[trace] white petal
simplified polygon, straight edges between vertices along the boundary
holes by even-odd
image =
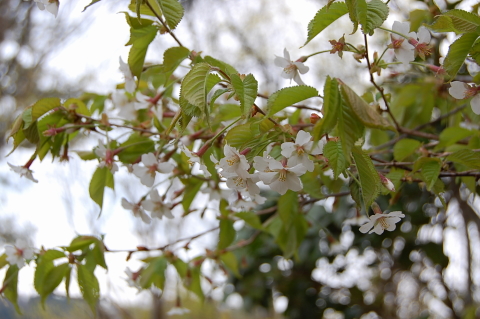
[[[152,187],[154,183],[155,179],[155,172],[153,175],[149,173],[147,174],[145,174],[142,176],[140,178],[141,183],[148,187]]]
[[[305,84],[300,77],[299,73],[298,72],[294,72],[293,80],[299,85],[305,85]]]
[[[373,227],[374,223],[371,221],[368,222],[360,227],[359,230],[360,232],[365,233],[366,233]]]
[[[372,231],[370,231],[370,233],[374,232],[378,234],[379,235],[383,234],[384,230],[380,223],[377,223],[374,227]]]
[[[274,60],[274,64],[279,67],[284,68],[288,67],[291,63],[292,62],[281,57],[276,56],[276,58]]]
[[[405,49],[402,44],[402,47],[398,49],[395,50],[394,49],[396,58],[401,62],[407,64],[415,59],[414,50],[413,46],[410,46],[413,48],[409,49]]]
[[[307,73],[309,71],[309,67],[304,65],[304,63],[300,62],[294,62],[294,64],[297,68],[300,73],[303,74]]]
[[[295,150],[295,144],[292,142],[284,142],[286,143],[282,143],[281,147],[282,151],[281,150],[281,155],[287,158],[289,158]]]
[[[143,154],[141,158],[142,159],[142,163],[146,166],[149,167],[153,165],[157,164],[157,160],[154,154],[153,153],[149,153],[147,154]]]
[[[283,71],[281,74],[281,77],[285,79],[294,79],[295,76],[298,75],[298,72],[287,72]]]
[[[122,207],[125,209],[129,210],[133,210],[133,209],[135,205],[134,205],[124,198],[122,198],[121,203]]]
[[[430,43],[431,39],[431,35],[429,31],[424,27],[421,27],[418,33],[418,41],[421,43]]]
[[[171,163],[167,162],[163,162],[157,165],[157,170],[161,173],[165,174],[167,173],[171,173],[175,167],[176,166]]]
[[[306,173],[307,169],[303,164],[298,164],[288,169],[290,173],[291,172],[293,173],[297,176],[300,176]]]
[[[56,17],[57,17],[59,6],[59,2],[57,1],[49,3],[48,2],[45,7],[47,11],[51,13]]]
[[[283,195],[287,192],[289,188],[286,182],[283,182],[278,179],[277,179],[274,181],[269,185],[271,189],[277,192],[282,195]]]
[[[284,58],[289,61],[291,61],[289,52],[285,49],[287,48],[284,48]]]
[[[465,98],[465,94],[468,88],[468,86],[466,83],[458,81],[454,81],[450,83],[451,87],[449,88],[449,92],[451,96],[457,99],[463,99]]]
[[[475,114],[480,115],[480,94],[478,94],[474,96],[470,102],[470,103],[472,110]]]

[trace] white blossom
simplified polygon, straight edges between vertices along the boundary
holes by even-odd
[[[173,219],[174,217],[171,211],[171,204],[166,204],[156,189],[151,191],[150,192],[150,199],[142,201],[142,205],[144,209],[151,212],[151,216],[161,219],[164,216],[169,219]]]
[[[254,158],[255,162],[261,164],[256,167],[263,167],[263,161],[268,162],[268,170],[261,171],[258,173],[261,180],[273,190],[276,191],[282,195],[286,193],[288,189],[295,191],[300,191],[303,187],[302,183],[299,177],[300,176],[306,173],[307,169],[303,164],[292,165],[289,158],[286,164],[285,164],[274,159],[267,158],[267,159],[258,156]]]
[[[315,155],[322,154],[323,150],[323,141],[319,141],[315,146],[310,133],[300,130],[296,136],[295,143],[291,142],[286,142],[281,145],[282,150],[281,153],[283,156],[289,158],[289,161],[293,167],[294,165],[300,164],[304,165],[310,172],[314,170],[314,165],[313,161],[309,158],[309,154]]]
[[[23,176],[32,181],[36,183],[38,183],[38,179],[37,181],[33,176],[33,171],[23,166],[19,166],[13,165],[7,162],[7,163],[14,172],[18,174],[22,177]]]
[[[5,245],[5,253],[7,256],[6,260],[12,265],[17,264],[18,268],[22,268],[25,264],[25,259],[29,260],[33,258],[34,254],[33,248],[28,247],[26,241],[21,239],[17,239],[15,245]]]
[[[132,100],[125,92],[121,91],[116,91],[112,93],[111,98],[116,110],[118,110],[118,115],[123,118],[132,119],[130,118],[135,118],[136,114],[135,101]]]
[[[222,169],[222,174],[234,173],[238,175],[248,171],[249,167],[249,164],[245,156],[239,152],[236,148],[232,147],[227,144],[225,144],[224,148],[224,152],[225,156],[218,163],[218,167]]]
[[[150,224],[151,220],[151,218],[146,214],[144,210],[139,204],[135,204],[131,203],[127,200],[124,198],[122,198],[121,203],[123,208],[132,211],[133,215],[138,218],[141,218],[144,223]]]
[[[391,231],[395,230],[396,226],[395,224],[399,222],[405,215],[400,211],[396,211],[385,214],[385,213],[374,214],[368,217],[370,220],[359,228],[360,232],[365,233],[370,230],[370,234],[374,232],[380,235],[386,230]]]
[[[480,94],[478,94],[480,91],[480,87],[473,86],[459,81],[454,81],[450,83],[451,87],[449,88],[449,92],[451,96],[457,99],[463,99],[473,97],[470,103],[473,112],[480,115]]]
[[[125,79],[125,90],[130,93],[134,92],[136,88],[136,84],[132,73],[130,68],[128,64],[123,61],[121,57],[119,57],[120,69],[120,70],[123,74]]]
[[[144,166],[139,165],[141,164],[133,164],[133,174],[140,178],[141,181],[145,186],[152,187],[154,183],[155,179],[156,173],[159,172],[164,174],[172,172],[175,166],[171,163],[167,162],[158,162],[158,161],[153,153],[149,153],[147,154],[143,154],[141,158],[141,162]]]
[[[206,166],[201,160],[199,156],[189,150],[186,146],[182,145],[181,147],[183,152],[186,154],[189,159],[188,162],[191,165],[195,165],[193,164],[198,163],[200,166],[200,170],[202,170],[206,178],[211,177],[211,174]]]
[[[190,310],[186,308],[180,307],[173,307],[166,313],[168,316],[179,315],[183,315],[191,312],[190,311]]]
[[[36,2],[39,9],[43,11],[44,10],[48,11],[56,17],[57,17],[58,12],[59,8],[59,1],[57,0],[34,0],[34,2]]]
[[[424,27],[421,27],[418,32],[417,37],[418,41],[414,39],[413,38],[409,39],[409,43],[413,45],[415,49],[415,53],[419,55],[424,61],[426,57],[430,55],[432,51],[432,46],[430,45],[429,44],[431,40],[431,35],[429,31]]]
[[[415,47],[409,43],[407,39],[397,34],[393,33],[391,35],[391,40],[392,42],[390,46],[394,49],[395,57],[401,62],[407,64],[415,59]],[[417,37],[415,32],[409,32],[410,26],[408,22],[402,22],[394,21],[392,28],[393,30],[410,38],[415,38]]]
[[[274,64],[279,67],[282,67],[283,69],[281,76],[286,79],[294,80],[297,84],[301,85],[305,85],[301,79],[299,73],[304,74],[308,72],[309,68],[301,62],[294,62],[290,60],[290,55],[288,51],[284,49],[284,58],[277,56],[274,60]]]
[[[249,197],[253,198],[260,193],[260,189],[257,184],[260,180],[258,173],[254,174],[251,174],[246,171],[239,174],[239,175],[234,174],[223,176],[227,178],[226,183],[227,187],[231,189],[239,190],[245,190],[249,195]]]
[[[102,167],[107,167],[111,172],[113,175],[117,170],[118,172],[118,166],[114,161],[113,157],[115,153],[111,150],[106,148],[104,144],[103,144],[101,140],[98,140],[99,144],[99,145],[94,151],[96,155],[100,158],[101,158],[101,162],[99,163],[99,167],[104,168]]]

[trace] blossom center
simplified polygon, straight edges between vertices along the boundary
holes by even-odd
[[[287,170],[283,169],[279,171],[279,175],[278,179],[282,182],[285,182],[287,178]]]
[[[237,156],[235,155],[227,159],[226,160],[226,161],[229,166],[233,166],[234,165],[240,161],[240,158]]]
[[[402,45],[405,39],[404,38],[400,38],[396,39],[392,38],[392,44],[391,42],[393,49],[397,49],[401,48]]]
[[[378,223],[380,223],[380,225],[381,225],[383,229],[388,229],[389,225],[385,217],[382,217],[378,219]]]
[[[285,69],[284,67],[284,72],[288,74],[293,73],[297,70],[297,66],[294,64],[293,63],[289,64]]]

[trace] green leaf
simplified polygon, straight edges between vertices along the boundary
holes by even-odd
[[[467,169],[480,169],[480,153],[467,149],[464,149],[457,151],[445,158],[449,161],[463,165],[467,167]]]
[[[32,106],[31,111],[31,121],[33,122],[37,120],[39,118],[53,109],[61,106],[60,99],[58,98],[44,98],[39,100]],[[29,126],[29,125],[25,127],[25,128]]]
[[[230,252],[226,252],[221,255],[220,254],[220,259],[225,265],[225,266],[229,268],[237,278],[240,278],[241,276],[239,272],[238,263],[237,259],[234,253]]]
[[[217,248],[220,250],[228,247],[234,241],[236,236],[236,232],[233,226],[233,221],[227,218],[222,218],[220,221],[219,228],[220,226],[219,240]]]
[[[84,299],[90,307],[95,314],[95,308],[100,296],[99,284],[97,279],[93,273],[93,272],[89,271],[86,266],[81,264],[77,264],[77,274],[78,282],[82,295]]]
[[[366,25],[367,21],[367,5],[366,0],[346,0],[346,4],[348,8],[349,17],[354,24],[354,29],[351,34],[355,33],[358,28],[358,24],[360,23],[362,25]]]
[[[477,32],[477,29],[480,25],[480,19],[478,15],[462,10],[458,9],[454,9],[446,12],[438,17],[436,21],[429,27],[436,32],[454,32],[458,34],[473,32]]]
[[[406,138],[401,140],[396,143],[393,149],[393,153],[395,161],[402,161],[406,158],[412,154],[420,147],[422,143],[419,141],[411,139]]]
[[[427,190],[430,191],[435,184],[438,178],[439,174],[441,170],[441,161],[437,158],[423,157],[416,161],[414,167],[414,171],[421,169],[421,174],[423,179],[426,183]]]
[[[240,213],[236,213],[235,216],[243,220],[249,225],[254,228],[259,230],[263,230],[264,229],[261,223],[260,219],[258,215],[252,212],[238,212]]]
[[[57,266],[51,268],[43,279],[44,283],[43,282],[43,287],[41,295],[41,301],[43,306],[44,306],[46,298],[59,286],[65,276],[66,276],[70,269],[70,263],[64,263]]]
[[[18,304],[18,274],[19,270],[17,264],[12,265],[7,269],[3,283],[3,294],[14,306],[18,314],[22,314],[20,308]]]
[[[468,55],[468,54],[472,47],[478,37],[478,33],[465,33],[453,43],[451,44],[448,52],[445,58],[444,63],[444,68],[447,73],[452,80],[455,77],[458,71],[463,64]]]
[[[71,98],[67,100],[63,103],[63,104],[67,110],[72,111],[73,111],[77,114],[79,114],[87,116],[91,116],[91,113],[83,101],[79,99],[75,98]]]
[[[182,18],[184,14],[184,9],[182,5],[176,0],[157,0],[161,8],[164,17],[170,29],[175,29]]]
[[[340,83],[341,92],[345,102],[352,110],[360,120],[366,127],[395,131],[394,127],[388,120],[378,113],[368,104],[359,96],[344,83]]]
[[[294,255],[296,251],[302,242],[308,229],[308,224],[303,215],[297,214],[291,221],[289,224],[284,224],[279,231],[276,240],[278,244],[284,253],[284,258],[289,258]]]
[[[148,25],[141,28],[131,28],[130,30],[131,34],[129,42],[125,45],[132,45],[129,53],[128,60],[128,64],[133,75],[139,78],[143,70],[145,59],[146,54],[149,46],[156,36],[158,31],[157,27],[152,25]]]
[[[74,252],[78,250],[83,250],[88,249],[91,245],[96,243],[98,240],[96,237],[92,236],[78,236],[72,240],[70,244],[66,249],[69,252]]]
[[[322,181],[321,177],[323,173],[319,167],[315,167],[314,171],[310,172],[308,171],[300,177],[303,185],[303,190],[309,195],[314,198],[320,199],[325,197],[322,191],[322,186],[324,185]]]
[[[214,106],[215,101],[222,95],[230,91],[230,89],[219,89],[215,91],[210,100],[210,108],[211,110]],[[239,114],[240,117],[241,113],[241,111]],[[238,105],[237,108],[238,110]],[[230,113],[229,111],[228,113]]]
[[[187,273],[187,277],[189,280],[186,284],[187,288],[198,296],[201,301],[203,302],[205,298],[203,291],[201,287],[201,271],[200,267],[195,267],[191,269],[189,273]]]
[[[289,106],[307,99],[318,96],[318,91],[314,88],[309,86],[303,85],[298,86],[288,87],[275,92],[268,99],[267,104],[268,114],[271,116]]]
[[[336,2],[332,4],[324,7],[318,11],[313,19],[309,22],[308,29],[308,34],[307,39],[304,46],[310,42],[314,38],[322,31],[332,23],[342,16],[349,12],[346,4],[342,2]]]
[[[139,16],[135,17],[130,16],[127,12],[124,12],[125,14],[126,21],[131,28],[137,29],[142,28],[146,26],[152,25],[154,21],[149,19],[144,19],[137,17]],[[140,4],[140,12],[138,12],[138,7],[134,4],[130,4],[129,9],[133,12],[139,13],[143,15],[148,15],[154,17],[155,17],[155,14],[146,5]],[[142,1],[138,1],[137,4],[138,4]]]
[[[251,125],[248,123],[240,125],[234,127],[227,132],[225,139],[230,146],[243,150],[248,143],[256,138],[255,134],[251,129]]]
[[[163,72],[171,74],[172,73],[176,70],[181,63],[183,61],[189,56],[190,52],[187,48],[183,47],[172,47],[167,49],[164,53],[163,57],[164,57],[163,61],[162,70]]]
[[[202,180],[194,178],[190,178],[190,179],[181,181],[186,185],[184,192],[182,203],[182,206],[186,215],[189,212],[191,203],[200,189],[204,182]]]
[[[299,214],[299,209],[298,196],[296,192],[289,190],[278,199],[277,207],[277,211],[283,223],[286,225],[290,224],[295,217],[295,216]]]
[[[234,67],[229,64],[222,61],[216,59],[210,56],[205,56],[204,60],[209,64],[214,67],[215,67],[221,70],[223,72],[219,72],[221,76],[225,78],[226,80],[230,80],[229,75],[233,74],[237,74],[239,73]]]
[[[96,202],[100,207],[100,211],[102,210],[103,206],[104,188],[107,187],[114,189],[114,180],[113,175],[110,170],[106,167],[98,167],[94,173],[91,180],[89,187],[89,193],[92,200]]]
[[[368,209],[376,198],[380,190],[380,186],[381,184],[379,176],[370,158],[364,151],[357,147],[352,148],[352,154],[357,168],[358,174],[358,178],[360,183],[362,198],[366,209]]]
[[[343,103],[341,109],[337,116],[338,122],[336,131],[338,136],[340,137],[340,140],[344,154],[345,159],[349,161],[350,157],[350,153],[352,148],[357,141],[364,135],[364,127],[350,107]]]
[[[199,108],[208,119],[209,113],[208,115],[207,102],[206,100],[208,92],[206,91],[207,85],[207,75],[210,73],[211,69],[210,65],[206,63],[199,63],[194,66],[187,74],[182,82],[181,87],[181,96],[189,103],[194,106]]]
[[[323,151],[324,155],[328,160],[329,167],[333,169],[334,173],[334,178],[337,179],[340,174],[347,168],[347,162],[344,154],[342,148],[341,142],[330,141],[325,144]]]
[[[474,134],[472,131],[465,128],[459,127],[446,127],[440,134],[439,139],[439,143],[435,148],[434,150],[437,151],[443,148],[454,144],[460,141],[473,135]]]
[[[142,271],[140,280],[140,284],[142,288],[147,289],[153,285],[160,289],[164,290],[165,276],[165,271],[167,267],[168,263],[164,256],[160,256],[152,259],[149,263],[146,269]]]
[[[367,15],[365,24],[362,23],[362,30],[364,34],[373,35],[375,29],[381,26],[387,18],[389,14],[389,10],[387,4],[380,0],[372,0],[367,3]]]
[[[242,80],[238,74],[231,74],[230,79],[231,77],[231,83],[235,91],[235,93],[240,102],[241,107],[243,115],[247,115],[251,110],[251,108],[257,96],[258,83],[252,74],[249,74]]]
[[[8,261],[6,260],[7,256],[6,254],[2,254],[4,255],[0,255],[0,269],[1,269],[7,265],[9,265]]]
[[[319,140],[323,135],[330,132],[337,124],[338,118],[338,114],[341,109],[341,99],[340,92],[338,86],[338,82],[334,77],[333,79],[327,76],[326,81],[324,87],[323,112],[323,118],[318,122],[316,124],[313,131],[313,135],[315,140]]]

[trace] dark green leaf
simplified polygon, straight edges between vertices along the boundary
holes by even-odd
[[[453,43],[451,44],[448,52],[445,58],[444,63],[444,68],[447,73],[452,80],[454,78],[467,57],[469,52],[479,35],[473,32],[471,33],[465,33]]]
[[[335,180],[347,167],[347,162],[344,154],[342,148],[341,142],[328,141],[324,147],[324,156],[328,159],[328,163],[329,167],[333,169],[334,173]]]
[[[239,272],[238,266],[238,262],[236,256],[231,252],[226,252],[220,255],[220,259],[225,265],[225,266],[229,268],[237,278],[240,278],[241,276]]]
[[[395,161],[402,161],[406,158],[412,154],[420,147],[421,144],[422,143],[416,140],[406,138],[401,140],[396,143],[393,149],[393,153]]]
[[[294,104],[313,97],[318,96],[318,91],[314,88],[309,86],[303,85],[288,87],[275,92],[269,98],[267,104],[268,114],[273,115],[278,112],[282,110],[286,107],[291,106]]]
[[[157,27],[152,25],[148,25],[138,29],[132,28],[130,30],[131,34],[130,39],[127,45],[132,45],[129,53],[128,60],[128,64],[133,75],[139,78],[143,70],[146,53],[149,46],[156,36],[158,31]]]
[[[222,218],[220,221],[220,226],[219,224],[220,229],[219,238],[218,249],[223,249],[228,247],[234,241],[236,236],[236,232],[233,226],[233,221],[227,218]]]

